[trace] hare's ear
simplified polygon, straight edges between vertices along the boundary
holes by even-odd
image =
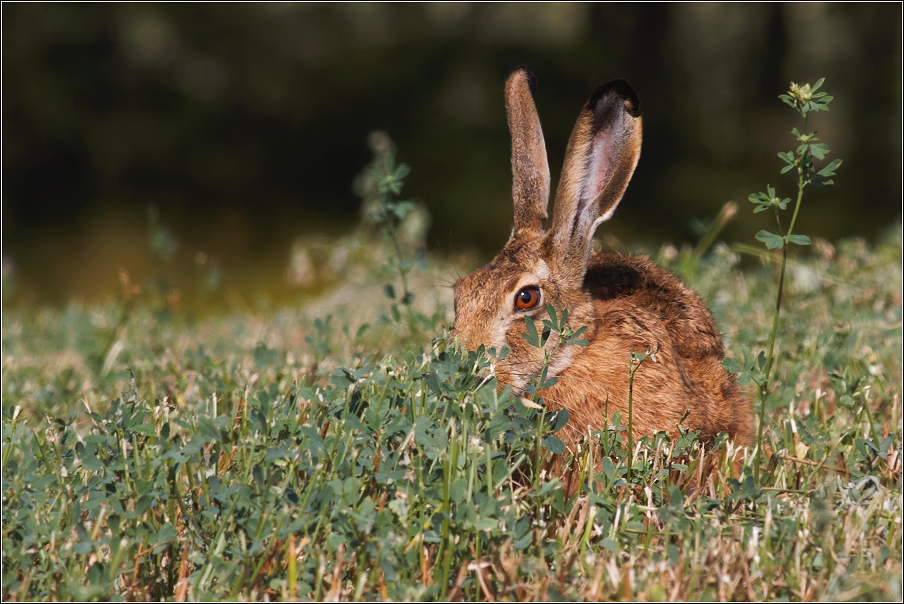
[[[518,67],[510,74],[505,83],[505,101],[509,127],[512,139],[512,154],[514,221],[512,237],[542,233],[545,227],[550,189],[550,176],[544,139],[533,98],[535,78],[525,67]]]
[[[602,86],[595,91],[581,112],[568,143],[562,175],[557,190],[551,234],[556,257],[561,263],[570,264],[583,276],[591,239],[597,226],[610,218],[622,197],[639,159],[642,135],[642,121],[639,110],[640,102],[634,89],[625,80],[615,80]]]

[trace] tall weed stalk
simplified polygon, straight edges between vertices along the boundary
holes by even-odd
[[[787,209],[792,198],[778,198],[774,187],[767,185],[766,192],[751,194],[747,199],[755,204],[754,213],[772,210],[775,216],[777,231],[760,230],[755,237],[770,250],[781,250],[781,260],[772,326],[766,351],[759,354],[754,365],[748,370],[727,358],[724,364],[728,370],[748,375],[758,386],[760,404],[754,468],[755,476],[759,479],[766,408],[775,356],[775,345],[784,293],[784,285],[789,245],[811,245],[809,236],[793,233],[802,203],[805,188],[810,185],[821,186],[834,184],[832,178],[842,162],[837,158],[818,170],[815,161],[823,161],[831,149],[817,138],[816,131],[810,132],[808,128],[808,117],[811,112],[827,111],[829,102],[834,99],[823,92],[817,92],[824,82],[822,77],[814,85],[790,83],[790,91],[778,97],[800,114],[803,121],[803,132],[794,127],[791,132],[798,144],[795,150],[777,153],[785,165],[781,170],[781,175],[796,170],[797,178],[797,195],[792,216],[786,229],[782,223],[781,212]]]

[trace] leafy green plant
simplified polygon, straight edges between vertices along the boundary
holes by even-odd
[[[782,226],[781,212],[787,209],[792,198],[780,198],[772,186],[767,186],[766,192],[751,194],[748,200],[755,205],[754,213],[773,211],[778,232],[760,230],[755,237],[770,250],[781,249],[781,259],[771,331],[765,353],[760,353],[754,366],[744,367],[727,358],[724,365],[731,371],[742,373],[758,385],[760,404],[759,415],[760,419],[756,440],[755,473],[758,479],[760,475],[760,461],[763,456],[763,433],[766,414],[766,406],[770,388],[770,379],[773,370],[775,345],[785,287],[785,275],[790,245],[811,245],[809,236],[793,233],[806,186],[822,186],[834,184],[831,178],[842,162],[836,158],[819,170],[814,162],[824,160],[831,149],[816,137],[817,132],[808,131],[808,117],[811,112],[828,111],[828,105],[834,98],[823,92],[817,92],[824,82],[822,77],[812,87],[808,84],[799,85],[792,82],[788,93],[778,97],[800,114],[803,120],[803,133],[795,127],[791,132],[798,144],[796,150],[778,153],[778,157],[786,164],[781,170],[782,175],[795,169],[797,177],[797,194],[793,214],[786,228]]]
[[[406,164],[397,162],[393,143],[384,132],[372,133],[370,142],[374,155],[372,162],[359,177],[356,183],[357,188],[364,201],[366,217],[380,227],[390,244],[392,252],[387,268],[398,277],[402,292],[398,292],[392,283],[385,284],[384,293],[392,302],[390,308],[392,320],[400,324],[404,310],[408,333],[416,333],[421,329],[434,327],[434,323],[414,308],[415,295],[411,290],[408,277],[413,268],[419,264],[423,265],[423,250],[410,254],[401,241],[400,227],[405,219],[416,207],[414,201],[397,199],[406,177],[411,171]]]

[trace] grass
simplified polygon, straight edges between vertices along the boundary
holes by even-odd
[[[406,288],[416,293],[419,321],[390,317],[379,243],[359,244],[350,271],[326,293],[295,308],[199,316],[173,311],[154,295],[98,305],[5,310],[2,321],[2,530],[3,600],[393,599],[900,600],[902,593],[902,232],[899,225],[873,247],[860,240],[815,244],[813,255],[789,260],[774,384],[763,423],[765,456],[758,481],[751,457],[738,480],[724,468],[693,489],[701,456],[694,433],[643,440],[627,451],[622,436],[627,418],[614,417],[610,430],[594,435],[606,455],[600,461],[579,456],[584,471],[572,497],[551,471],[564,416],[546,413],[497,390],[484,356],[460,351],[442,329],[451,323],[449,282],[454,266],[411,267]],[[737,252],[719,244],[703,259],[665,248],[658,261],[681,272],[712,308],[731,356],[750,366],[767,344],[774,294],[775,262],[743,268]],[[722,440],[703,455],[714,456],[731,445]]]

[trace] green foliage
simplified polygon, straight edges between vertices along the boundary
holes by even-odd
[[[483,376],[491,361],[481,351],[466,353],[438,339],[430,350],[419,349],[332,372],[321,386],[300,386],[280,381],[244,390],[229,414],[217,414],[215,393],[206,409],[181,409],[170,401],[140,397],[136,377],[102,414],[83,406],[63,418],[51,418],[43,431],[21,423],[18,409],[4,407],[4,568],[10,571],[7,594],[72,599],[106,598],[110,594],[161,599],[177,594],[182,571],[175,561],[192,568],[190,598],[254,597],[255,592],[291,595],[281,562],[289,555],[296,557],[295,595],[316,599],[327,598],[323,564],[347,564],[341,575],[355,576],[355,599],[383,591],[389,599],[443,599],[456,589],[480,597],[474,582],[452,581],[478,551],[498,551],[503,545],[525,555],[556,559],[548,540],[568,506],[558,479],[541,479],[553,453],[564,453],[564,446],[548,433],[565,425],[568,414],[545,414],[497,391],[495,380]],[[250,352],[259,370],[279,363],[277,352],[261,344]],[[522,474],[533,459],[536,488],[525,490]],[[604,491],[594,500],[611,510],[615,504]],[[610,513],[600,512],[595,519],[604,527],[614,522]],[[301,548],[288,554],[289,535],[296,535]],[[618,451],[618,439],[608,443],[613,455]]]
[[[347,330],[338,307],[332,320],[278,313],[261,316],[232,314],[191,323],[163,323],[154,309],[139,304],[123,333],[122,353],[99,378],[83,360],[105,345],[103,336],[120,315],[117,306],[3,313],[3,599],[217,599],[308,598],[379,599],[500,598],[663,599],[896,598],[900,592],[901,553],[900,311],[900,234],[899,229],[875,252],[856,242],[843,243],[832,260],[824,256],[789,264],[789,293],[810,292],[811,303],[791,306],[782,333],[783,362],[773,375],[782,385],[763,432],[772,456],[763,477],[719,467],[711,484],[694,485],[703,463],[729,453],[729,442],[720,439],[701,460],[693,431],[671,441],[661,434],[626,447],[627,417],[612,416],[609,428],[595,435],[600,452],[579,451],[571,485],[555,476],[553,454],[563,450],[556,434],[568,417],[497,390],[486,354],[464,352],[441,337],[424,348],[412,347],[398,329]],[[692,285],[710,300],[735,352],[763,344],[762,318],[770,307],[771,272],[738,272],[731,254],[718,247],[701,264]],[[536,325],[537,336],[567,328],[565,313],[547,310],[550,317]],[[304,335],[288,339],[296,323]],[[391,356],[361,350],[395,350]]]

